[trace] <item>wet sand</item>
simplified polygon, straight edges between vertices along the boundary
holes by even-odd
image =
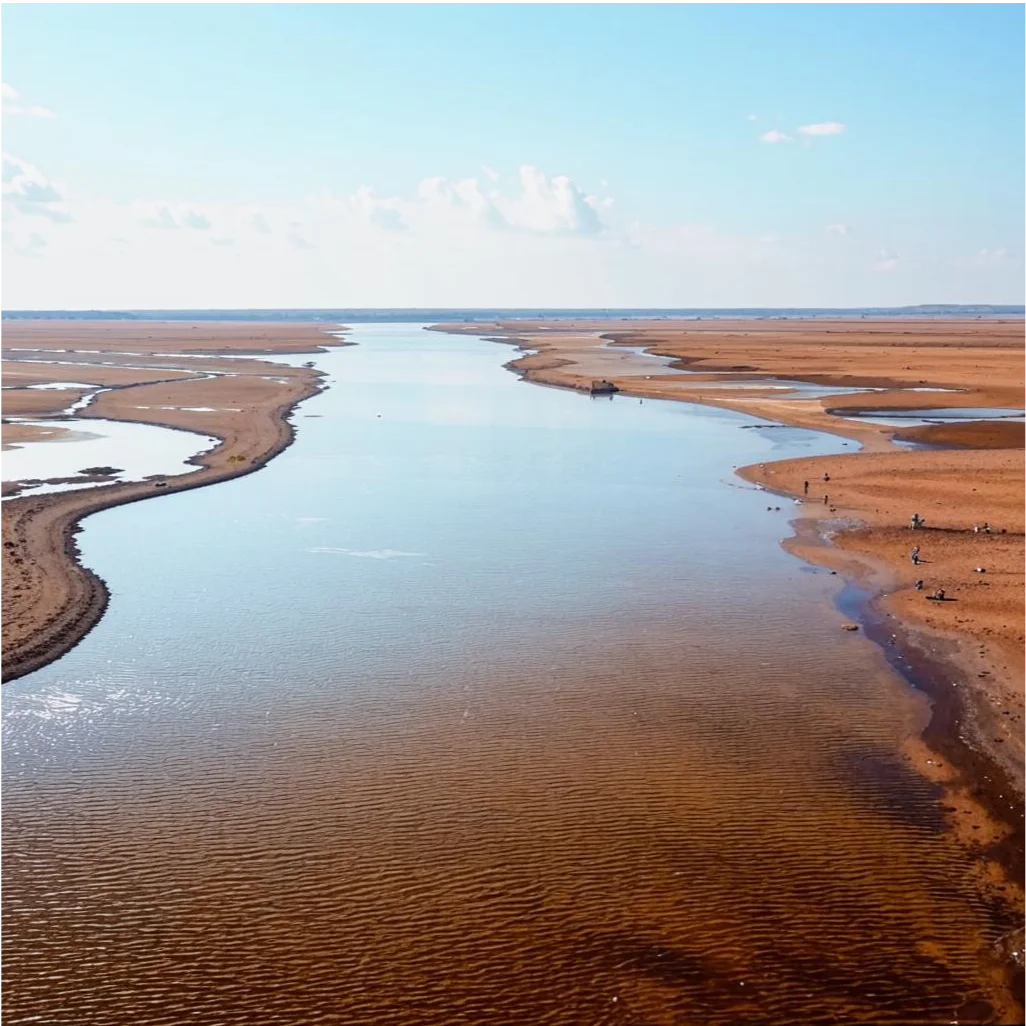
[[[259,354],[316,352],[321,346],[343,344],[325,333],[324,325],[17,321],[4,323],[4,384],[67,382],[91,383],[104,387],[86,408],[52,422],[55,432],[99,418],[174,427],[221,439],[219,446],[190,460],[200,469],[184,475],[39,496],[21,495],[3,504],[3,681],[12,680],[53,661],[79,641],[101,617],[109,598],[102,580],[78,562],[74,536],[83,517],[97,510],[209,484],[257,470],[290,443],[294,433],[288,417],[298,403],[320,390],[318,372],[259,361]],[[70,390],[4,389],[4,415],[55,413],[86,393]],[[5,443],[39,439],[39,429],[4,423]],[[196,359],[190,353],[254,355],[254,360]],[[18,483],[5,481],[8,495]]]

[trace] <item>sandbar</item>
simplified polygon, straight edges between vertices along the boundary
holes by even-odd
[[[184,475],[34,496],[28,491],[3,503],[3,681],[14,680],[54,660],[76,644],[101,617],[109,597],[101,578],[79,563],[75,535],[84,516],[101,509],[210,484],[257,470],[292,442],[293,428],[288,418],[298,403],[321,390],[321,374],[310,367],[271,364],[258,357],[276,353],[316,353],[328,346],[347,344],[320,324],[30,321],[11,321],[4,324],[5,385],[65,381],[99,385],[90,404],[69,417],[58,414],[53,418],[54,437],[72,425],[83,426],[92,418],[129,421],[183,429],[219,439],[220,445],[192,459],[198,470]],[[64,409],[77,398],[74,390],[5,389],[5,413],[48,412]],[[38,430],[26,436],[27,425],[5,424],[5,441],[38,440]],[[250,356],[254,359],[197,359],[197,355]],[[17,482],[5,482],[9,495]]]

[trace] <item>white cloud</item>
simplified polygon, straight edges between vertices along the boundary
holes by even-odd
[[[143,201],[133,205],[140,223],[147,227],[169,229],[188,228],[198,230],[207,230],[213,226],[210,218],[190,204],[174,204],[163,201]]]
[[[482,171],[489,181],[496,182],[499,180],[500,176],[499,172],[487,165],[482,165]]]
[[[5,228],[3,234],[4,245],[10,247],[12,251],[22,256],[26,256],[35,259],[42,257],[44,249],[49,245],[49,241],[36,231],[26,230],[20,226],[12,228]]]
[[[0,96],[2,96],[2,114],[8,116],[25,116],[49,119],[55,118],[56,114],[47,108],[37,105],[25,105],[21,100],[18,90],[6,83],[0,83]]]
[[[612,206],[612,198],[586,194],[569,176],[549,176],[534,166],[524,165],[518,170],[518,188],[508,192],[495,188],[485,191],[476,177],[453,181],[440,177],[426,179],[420,183],[415,204],[419,211],[398,200],[389,201],[405,212],[408,221],[421,215],[432,222],[452,215],[490,228],[547,235],[587,236],[600,234],[605,227],[600,214]]]
[[[968,261],[970,266],[981,267],[992,267],[1001,265],[1007,262],[1009,257],[1008,251],[1004,248],[992,249],[985,248],[978,251],[971,256]]]
[[[603,227],[598,211],[604,204],[598,197],[585,195],[571,179],[565,176],[556,176],[551,179],[535,167],[526,165],[521,167],[519,174],[521,195],[508,198],[498,198],[497,205],[510,226],[533,232],[579,235],[600,233]]]
[[[289,226],[285,236],[288,242],[297,249],[315,249],[316,245],[306,237],[304,225],[298,221],[293,221]]]
[[[886,249],[882,249],[877,254],[874,260],[870,265],[870,269],[875,272],[885,273],[895,271],[899,265],[897,253]]]
[[[772,129],[759,135],[759,140],[764,143],[772,144],[790,141],[791,137],[784,133],[776,129]]]
[[[351,206],[363,217],[382,228],[392,231],[401,231],[407,228],[401,212],[401,203],[397,198],[380,198],[372,187],[362,186],[350,199]]]
[[[798,128],[798,133],[808,136],[817,136],[838,135],[845,131],[846,126],[842,123],[836,122],[825,122],[805,125]]]
[[[249,211],[247,219],[249,227],[261,234],[271,234],[272,230],[262,213],[258,211]]]
[[[841,237],[849,235],[851,231],[851,226],[845,223],[834,223],[825,226],[825,231],[828,236]]]
[[[727,232],[714,224],[681,223],[664,216],[639,224],[596,183],[596,196],[581,183],[529,167],[491,183],[487,178],[430,178],[396,196],[366,188],[335,197],[325,193],[294,201],[239,204],[166,200],[136,204],[73,195],[21,160],[5,160],[4,299],[10,308],[433,306],[848,306],[959,299],[971,277],[974,300],[1014,303],[1021,294],[1022,258],[1017,248],[1003,259],[995,241],[972,257],[987,269],[966,271],[973,247],[962,246],[963,264],[928,266],[913,240],[901,235],[886,239],[898,253],[853,245],[819,222],[815,231],[769,236],[766,229]],[[20,213],[14,202],[75,215],[68,225]],[[389,230],[389,215],[405,224],[405,231]],[[140,217],[165,228],[140,224]]]
[[[36,166],[5,152],[2,156],[2,168],[0,172],[3,199],[9,208],[24,216],[41,216],[55,222],[69,222],[72,218],[65,208],[65,197],[61,189],[51,181]]]

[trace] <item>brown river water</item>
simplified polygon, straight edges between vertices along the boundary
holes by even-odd
[[[93,516],[80,537],[84,560],[111,585],[112,603],[99,627],[61,661],[3,688],[3,1022],[10,1024],[502,1024],[965,1023],[993,1021],[995,923],[963,852],[944,829],[939,790],[909,770],[901,747],[924,728],[930,708],[864,636],[842,631],[837,579],[782,552],[791,508],[733,477],[736,465],[842,449],[843,442],[792,429],[743,430],[753,419],[685,404],[594,399],[523,383],[501,368],[509,348],[400,324],[355,330],[358,346],[317,357],[333,384],[297,412],[298,441],[258,475]]]

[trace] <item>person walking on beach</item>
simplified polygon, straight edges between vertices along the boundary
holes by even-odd
[[[920,550],[919,546],[914,546],[911,552],[911,562],[915,565],[919,565],[920,559],[920,555],[919,557]]]
[[[809,481],[805,479],[804,484],[804,494],[807,496],[809,493]]]

